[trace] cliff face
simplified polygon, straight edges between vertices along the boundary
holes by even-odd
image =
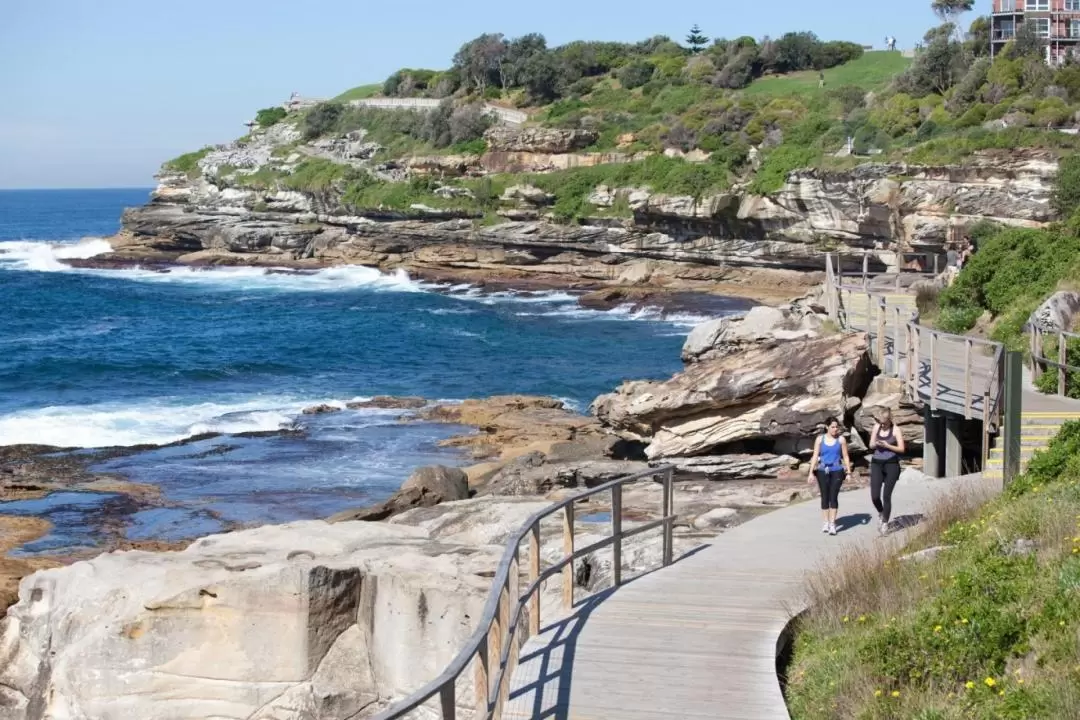
[[[1028,152],[979,157],[966,166],[862,165],[848,171],[797,170],[778,193],[764,198],[739,189],[703,198],[654,194],[646,188],[597,187],[587,199],[597,215],[575,224],[557,224],[548,211],[552,197],[538,188],[519,185],[507,189],[500,201],[500,223],[481,222],[479,213],[414,204],[406,210],[350,207],[335,186],[316,192],[250,189],[220,170],[249,174],[265,168],[291,170],[306,156],[365,168],[382,179],[399,181],[421,175],[482,175],[505,163],[507,152],[534,170],[596,164],[590,153],[575,153],[579,139],[500,128],[496,150],[485,156],[431,158],[371,165],[372,147],[360,136],[297,146],[288,129],[263,133],[241,146],[226,146],[206,155],[193,175],[163,171],[149,205],[126,212],[114,260],[155,259],[197,264],[230,263],[312,266],[351,263],[432,273],[604,284],[640,283],[691,288],[732,281],[799,286],[816,281],[823,250],[876,250],[881,263],[892,264],[895,251],[943,252],[952,228],[964,228],[982,219],[1034,226],[1052,219],[1048,201],[1057,162]],[[448,198],[471,191],[448,183],[435,189],[435,195]],[[633,217],[611,217],[614,206],[628,208]],[[276,151],[286,140],[294,143],[287,157]]]

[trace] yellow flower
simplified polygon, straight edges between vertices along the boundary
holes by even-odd
[[[962,618],[961,621],[962,624],[968,624],[968,622],[969,622],[967,618]]]
[[[842,620],[845,623],[849,622],[849,618],[848,616],[844,616]]]
[[[938,626],[935,626],[934,631],[936,633],[940,633],[943,629],[944,628],[940,625],[936,625]]]
[[[1064,620],[1060,620],[1062,621],[1059,621],[1059,626],[1065,626],[1065,624],[1066,624]]]
[[[984,682],[987,686],[992,688],[996,685],[996,681],[993,677],[988,677],[984,679]]]
[[[999,696],[1003,696],[1005,695],[1005,691],[1004,690],[1000,690],[998,694]]]
[[[881,697],[883,693],[881,689],[876,689],[874,692],[874,696],[877,697]]]
[[[865,622],[867,618],[866,617],[865,615],[860,615],[858,619],[858,622]]]
[[[975,688],[975,684],[974,682],[969,680],[965,684],[965,689],[966,687],[969,691],[970,690]]]
[[[1017,684],[1024,684],[1024,682],[1025,682],[1023,678],[1018,678],[1017,682],[1019,683]]]

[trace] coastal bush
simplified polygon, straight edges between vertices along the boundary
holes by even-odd
[[[265,128],[269,127],[279,122],[286,117],[287,113],[283,107],[279,106],[264,108],[257,111],[255,120],[260,127]]]
[[[926,560],[905,560],[869,550],[847,553],[808,584],[811,609],[799,620],[792,659],[786,675],[788,705],[795,720],[812,720],[841,717],[898,720],[909,718],[992,718],[1044,720],[1080,716],[1080,568],[1080,423],[1071,422],[1032,460],[1027,472],[1015,480],[1003,495],[983,506],[965,510],[954,498],[930,515],[935,524],[917,546],[939,548]]]
[[[199,150],[183,154],[173,159],[168,161],[164,164],[167,169],[187,174],[190,177],[194,177],[199,173],[198,162],[206,156],[213,148],[208,146]]]
[[[304,139],[311,140],[327,134],[333,130],[346,111],[345,105],[334,102],[323,102],[312,107],[304,117],[301,126]]]

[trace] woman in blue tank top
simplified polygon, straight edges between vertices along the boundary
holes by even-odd
[[[812,484],[816,476],[820,491],[823,522],[822,532],[832,535],[837,535],[836,520],[838,509],[838,497],[845,475],[851,473],[851,467],[846,440],[840,435],[841,427],[838,418],[831,417],[826,420],[826,433],[816,438],[807,482]]]

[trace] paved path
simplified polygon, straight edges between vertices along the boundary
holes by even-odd
[[[768,720],[789,718],[776,673],[777,640],[794,613],[804,608],[799,593],[805,575],[849,545],[899,544],[920,527],[918,521],[941,497],[956,490],[991,494],[998,485],[972,475],[961,479],[912,482],[905,478],[895,489],[895,519],[914,525],[885,539],[877,536],[874,511],[866,489],[841,494],[839,524],[845,529],[835,538],[820,533],[820,511],[817,499],[774,511],[722,534],[712,544],[664,569],[637,579],[602,598],[581,604],[574,615],[547,628],[526,644],[513,679],[511,698],[503,718],[586,720]]]

